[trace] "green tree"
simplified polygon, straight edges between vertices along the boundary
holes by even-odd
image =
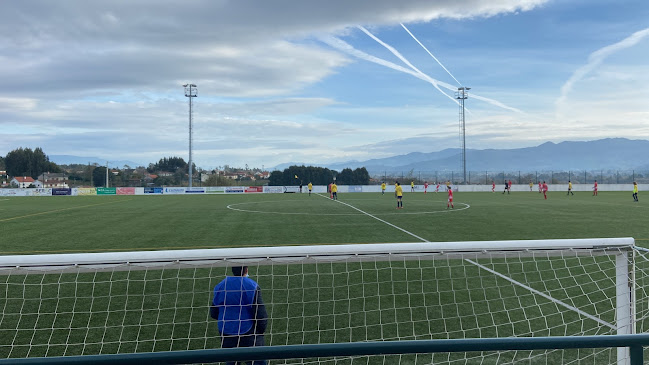
[[[269,185],[273,186],[292,185],[299,185],[301,182],[304,186],[310,182],[316,185],[327,185],[333,181],[333,177],[336,173],[335,171],[320,167],[308,166],[301,166],[293,165],[283,171],[277,171],[279,170],[272,171],[269,177]]]
[[[39,147],[32,151],[29,147],[24,149],[22,147],[8,153],[4,159],[4,163],[6,168],[7,174],[11,176],[29,176],[35,179],[44,172],[48,172],[57,173],[62,171],[60,167],[50,161],[41,148]]]
[[[107,168],[104,166],[99,166],[94,169],[92,173],[92,177],[93,183],[95,187],[106,187],[106,178]],[[109,184],[110,182],[110,177],[109,175]]]
[[[269,185],[272,186],[280,186],[284,185],[283,182],[283,174],[280,170],[275,170],[270,173],[269,178]]]
[[[353,171],[349,168],[345,168],[336,176],[336,180],[337,184],[342,185],[352,185],[353,179]]]
[[[370,176],[369,173],[365,167],[360,167],[362,168],[357,168],[353,171],[352,178],[352,184],[355,185],[369,185],[370,180]]]
[[[154,164],[149,164],[149,167],[147,168],[148,172],[153,173],[161,171],[174,172],[178,170],[183,170],[188,173],[187,167],[188,167],[187,161],[186,163],[183,158],[179,157],[164,157]],[[196,168],[194,164],[193,172],[195,172]]]

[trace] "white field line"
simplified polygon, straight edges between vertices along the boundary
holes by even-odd
[[[552,297],[551,296],[526,285],[494,270],[469,259],[463,259],[467,262],[472,264],[477,267],[487,271],[527,290],[534,294],[538,295],[560,305],[572,310],[581,315],[597,322],[612,329],[616,329],[617,327],[577,308]],[[366,215],[375,219],[425,242],[429,242],[429,241],[408,231],[386,221],[372,215],[364,211],[349,204],[336,200],[335,201],[358,211]],[[328,197],[320,194],[315,194],[324,198],[329,199]]]
[[[421,237],[413,233],[406,230],[386,221],[366,212],[349,204],[342,202],[338,200],[335,200],[335,202],[342,204],[360,212],[368,216],[388,225],[399,230],[403,232],[424,242],[431,242]],[[330,198],[321,194],[315,194],[317,195],[327,199],[331,199]]]
[[[295,202],[301,202],[301,200],[279,200],[275,201],[251,202],[235,203],[227,205],[226,208],[232,210],[243,212],[266,214],[285,215],[296,215],[319,216],[345,216],[360,215],[357,213],[319,213],[297,212],[288,212],[266,211],[238,208],[236,206],[251,204],[270,203],[280,203],[288,201]],[[462,211],[470,208],[470,205],[463,203],[456,203],[459,204],[464,205],[464,207],[451,210],[452,211],[446,210],[434,211],[416,212],[382,213],[378,215],[394,215],[398,214],[403,215],[416,215],[448,213]],[[360,200],[361,201],[365,199],[346,199],[346,201]],[[441,203],[446,201],[435,201]],[[314,195],[318,195],[316,192]]]

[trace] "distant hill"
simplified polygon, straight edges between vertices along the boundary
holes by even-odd
[[[482,150],[466,149],[467,171],[538,171],[561,170],[565,171],[628,170],[649,170],[649,163],[644,157],[649,155],[649,140],[631,140],[623,138],[608,138],[599,140],[582,142],[572,141],[557,143],[547,142],[535,147],[512,149],[488,149]],[[461,151],[458,147],[437,152],[423,153],[418,152],[378,159],[334,163],[320,166],[340,171],[344,168],[364,167],[372,174],[387,172],[430,171],[461,171]]]
[[[97,163],[98,165],[105,166],[106,164],[106,160],[95,157],[85,157],[69,155],[48,155],[50,161],[55,163],[58,165],[83,164],[93,164]],[[136,162],[125,160],[116,160],[114,161],[108,161],[109,167],[114,168],[123,168],[126,164],[132,168],[140,166],[149,166],[144,164]]]

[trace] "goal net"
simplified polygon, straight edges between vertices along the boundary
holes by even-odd
[[[649,253],[633,246],[633,238],[602,239],[375,244],[278,247],[46,255],[0,256],[0,359],[167,351],[218,348],[221,344],[216,322],[209,315],[214,286],[231,273],[231,266],[249,266],[250,277],[259,284],[269,317],[265,340],[266,346],[377,341],[627,334],[646,331],[648,310],[645,284],[649,283]],[[583,364],[624,364],[625,349],[578,349],[572,350],[479,352],[365,356],[330,359],[290,359],[272,363],[388,364]]]

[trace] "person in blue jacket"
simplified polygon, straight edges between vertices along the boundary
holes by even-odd
[[[214,296],[210,310],[210,316],[218,321],[218,329],[221,336],[221,348],[264,346],[264,335],[267,325],[267,312],[263,302],[260,287],[254,280],[248,277],[248,266],[232,267],[233,276],[228,276],[214,287]],[[267,365],[266,360],[258,360],[251,363],[255,365]],[[227,362],[226,365],[234,365],[234,362]]]

